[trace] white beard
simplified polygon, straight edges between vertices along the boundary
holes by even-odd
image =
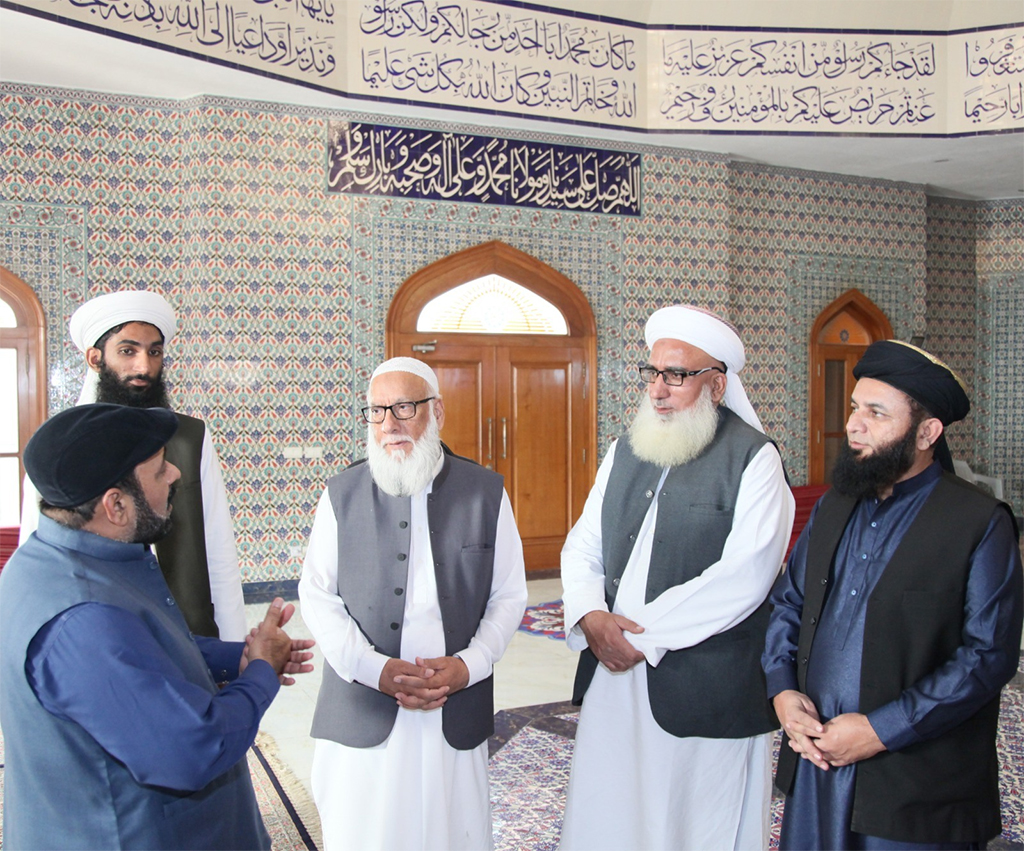
[[[718,421],[717,407],[712,398],[710,386],[705,385],[700,395],[692,406],[666,417],[657,413],[649,396],[644,399],[629,429],[628,434],[630,445],[637,458],[660,467],[672,467],[684,464],[699,456],[714,438]]]
[[[374,437],[372,426],[368,428],[367,458],[372,478],[381,490],[394,497],[412,496],[427,486],[433,478],[436,465],[441,452],[441,446],[436,418],[431,408],[429,423],[422,436],[413,443],[412,451],[408,454],[390,454]]]

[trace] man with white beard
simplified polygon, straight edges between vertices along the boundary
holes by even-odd
[[[444,408],[436,376],[428,364],[401,356],[384,362],[372,373],[364,416],[368,425],[367,457],[330,479],[317,509],[299,587],[302,615],[322,649],[327,663],[311,730],[316,741],[311,779],[327,849],[485,849],[493,847],[487,771],[487,739],[493,731],[493,665],[503,654],[521,620],[527,596],[521,543],[501,476],[450,452],[440,440]]]
[[[645,326],[650,359],[638,368],[648,390],[627,436],[611,444],[581,516],[561,552],[568,648],[582,651],[572,702],[582,703],[560,847],[564,851],[596,849],[766,849],[771,783],[771,737],[778,724],[765,693],[760,663],[768,617],[767,596],[780,569],[793,522],[794,503],[776,446],[767,438],[737,376],[745,361],[743,345],[732,325],[701,309],[676,305],[656,311]]]

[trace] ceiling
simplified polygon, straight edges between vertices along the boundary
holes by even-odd
[[[0,82],[14,82],[86,90],[178,99],[206,95],[354,111],[358,113],[452,121],[452,113],[426,107],[409,107],[345,98],[83,30],[5,8],[0,10]],[[1024,199],[1024,132],[952,139],[870,138],[847,136],[715,135],[695,133],[649,134],[630,131],[593,130],[574,126],[562,129],[570,135],[660,145],[727,155],[736,160],[924,185],[928,194],[973,200]],[[1001,24],[1019,24],[1024,18],[1024,5],[1018,0],[845,0],[841,3],[804,0],[629,0],[558,0],[558,8],[604,14],[655,25],[678,24],[757,27],[798,23],[803,27],[950,30]],[[545,134],[554,131],[557,124],[459,112],[459,124],[483,124],[492,129],[532,127]]]

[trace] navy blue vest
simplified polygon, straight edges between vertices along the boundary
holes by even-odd
[[[38,702],[24,673],[28,645],[40,628],[61,612],[83,602],[103,602],[136,614],[148,624],[154,637],[187,680],[216,694],[217,686],[177,607],[165,605],[169,591],[146,548],[68,529],[43,516],[37,531],[12,557],[0,576],[0,718],[4,732],[6,755],[3,840],[5,847],[20,849],[118,849],[122,848],[269,849],[270,842],[260,817],[245,758],[198,792],[188,793],[141,785],[78,724],[52,716]]]

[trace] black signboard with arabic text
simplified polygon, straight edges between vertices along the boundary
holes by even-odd
[[[640,154],[438,131],[420,130],[350,122],[330,122],[328,130],[328,191],[343,193],[470,202],[546,209],[640,216]]]

